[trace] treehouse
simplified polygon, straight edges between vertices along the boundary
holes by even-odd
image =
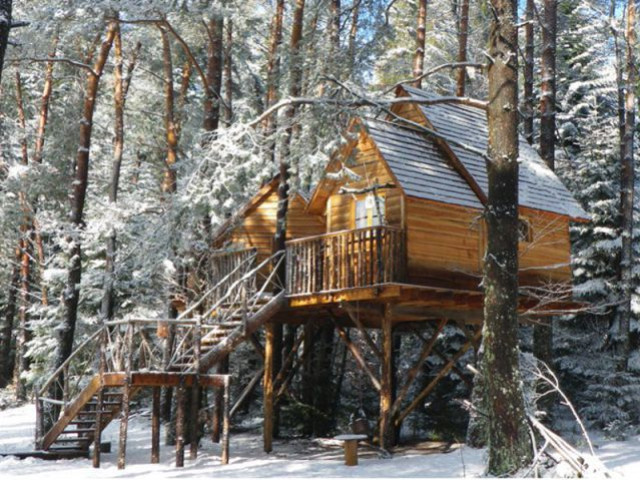
[[[395,103],[385,118],[353,118],[346,132],[347,141],[332,157],[309,200],[298,193],[289,197],[285,250],[274,252],[279,177],[267,183],[214,233],[204,294],[184,304],[178,319],[136,319],[106,325],[78,349],[39,391],[37,443],[42,448],[87,452],[91,443],[99,447],[102,428],[122,410],[127,417],[129,398],[142,388],[153,388],[153,453],[158,451],[159,386],[177,389],[178,419],[184,418],[185,385],[217,389],[212,426],[215,437],[222,427],[227,447],[230,418],[263,379],[264,449],[271,452],[278,403],[289,394],[298,369],[303,368],[303,382],[325,368],[310,359],[320,330],[338,336],[381,399],[376,437],[384,448],[393,444],[402,423],[452,370],[463,380],[466,374],[456,365],[466,352],[479,347],[483,314],[482,268],[487,239],[483,216],[487,198],[486,158],[488,129],[485,110],[456,103],[440,103],[421,90],[399,86],[396,97],[408,101]],[[522,320],[544,319],[572,306],[569,223],[589,221],[587,215],[558,178],[524,140],[520,142],[519,194],[520,310]],[[236,348],[247,341],[265,362],[230,405],[228,359]],[[422,346],[416,364],[403,371],[395,363],[394,337],[416,334]],[[456,351],[444,353],[435,346],[446,325],[459,329],[467,340]],[[79,362],[99,358],[101,366],[86,387],[74,377],[74,371],[90,371]],[[417,385],[420,369],[433,354],[439,356],[439,371],[430,373],[428,383]],[[289,329],[290,338],[283,342],[282,324],[304,327]],[[110,346],[107,354],[98,352],[99,337]],[[48,396],[52,388],[64,393],[62,401]],[[356,329],[362,340],[356,343],[348,329]],[[158,348],[161,342],[152,338],[154,333],[164,339],[164,350]],[[256,333],[264,326],[264,344]],[[200,388],[192,388],[194,405]],[[183,449],[177,453],[177,464],[184,456]]]

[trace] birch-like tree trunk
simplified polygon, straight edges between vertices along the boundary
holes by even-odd
[[[70,249],[69,270],[66,287],[63,294],[65,313],[60,330],[60,337],[55,360],[55,368],[60,367],[73,351],[73,345],[76,323],[82,273],[82,254],[80,233],[83,227],[83,215],[88,182],[88,177],[90,162],[90,152],[94,113],[101,77],[115,37],[117,26],[117,22],[110,22],[106,34],[92,68],[92,71],[87,74],[87,84],[85,93],[82,117],[79,128],[79,142],[76,159],[75,179],[72,184],[70,218],[72,231],[68,238]]]
[[[483,373],[485,385],[485,401],[488,417],[489,474],[499,476],[511,474],[529,462],[532,451],[525,411],[519,366],[518,327],[518,153],[518,38],[516,24],[517,5],[515,0],[491,0],[494,15],[489,38],[489,55],[492,60],[488,69],[488,125],[489,135],[487,168],[488,172],[488,203],[485,211],[488,239],[484,270],[484,280]]]
[[[418,79],[412,84],[417,88],[422,88],[422,79],[418,78],[423,74],[424,68],[425,45],[426,33],[427,0],[418,0],[418,12],[416,34],[416,45],[413,62],[413,77]]]
[[[9,34],[11,29],[12,15],[12,0],[0,0],[0,82],[2,77],[5,56],[9,38]]]
[[[224,62],[224,89],[225,93],[224,97],[225,101],[224,110],[224,121],[226,127],[231,127],[233,116],[233,110],[232,106],[233,98],[233,59],[232,55],[233,41],[233,22],[231,18],[229,18],[226,23],[226,38],[224,51],[225,55]]]
[[[628,0],[625,37],[626,41],[626,72],[624,136],[622,145],[620,198],[622,247],[620,265],[620,280],[622,291],[621,302],[618,308],[618,315],[620,319],[621,353],[621,369],[627,370],[630,351],[630,326],[632,289],[633,253],[633,235],[634,223],[633,219],[634,187],[635,178],[634,171],[634,151],[635,111],[636,68],[635,58],[636,38],[636,11],[635,0]]]

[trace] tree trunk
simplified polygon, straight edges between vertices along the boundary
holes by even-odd
[[[167,32],[164,28],[159,27],[161,33],[163,49],[163,66],[164,82],[165,104],[165,114],[164,118],[167,149],[164,178],[162,184],[162,191],[166,193],[175,193],[177,186],[177,177],[176,170],[178,143],[178,136],[174,108],[173,70],[171,48],[169,37]]]
[[[87,85],[84,102],[82,120],[79,127],[80,131],[79,146],[77,152],[75,178],[72,186],[70,219],[74,231],[68,240],[71,246],[67,284],[63,296],[65,313],[60,332],[60,337],[55,362],[55,368],[60,367],[72,352],[76,322],[82,272],[80,231],[83,227],[83,213],[88,182],[88,178],[93,117],[101,78],[106,61],[116,34],[117,22],[111,22],[94,64],[92,70],[87,76]]]
[[[223,33],[224,23],[222,17],[217,16],[209,19],[207,28],[209,39],[207,49],[207,69],[206,73],[207,83],[207,93],[205,97],[204,110],[204,120],[203,127],[206,132],[214,132],[218,129],[220,117],[220,98],[222,82],[223,60]]]
[[[353,7],[351,25],[349,33],[348,53],[349,71],[353,78],[356,61],[356,53],[357,39],[358,27],[360,8],[360,1],[356,2]]]
[[[19,244],[20,256],[20,275],[19,284],[20,288],[18,314],[18,329],[16,333],[15,354],[15,369],[14,373],[15,395],[17,400],[26,400],[26,388],[21,376],[29,369],[29,363],[26,355],[27,345],[31,337],[28,322],[28,314],[30,294],[30,277],[31,257],[30,238],[31,212],[26,191],[22,189],[19,193],[20,206],[23,213],[23,219],[20,228],[20,240]],[[18,123],[22,131],[20,140],[21,148],[21,165],[28,166],[28,151],[25,113],[20,72],[16,71],[15,79],[16,87],[16,100],[18,112]]]
[[[13,330],[17,301],[16,294],[19,288],[20,274],[19,264],[21,256],[20,248],[16,249],[15,262],[13,267],[8,290],[7,302],[3,311],[4,322],[0,337],[0,388],[5,387],[12,377],[14,366],[13,356],[11,355]]]
[[[535,5],[534,0],[526,0],[526,14],[525,39],[526,43],[525,47],[524,80],[524,123],[523,128],[525,138],[530,145],[533,145],[534,137],[533,129],[534,119],[534,100],[533,96],[534,78],[534,15]]]
[[[488,203],[485,211],[488,239],[483,282],[485,291],[483,336],[484,350],[483,372],[489,420],[489,447],[488,474],[499,476],[511,474],[529,462],[532,452],[527,423],[519,367],[517,330],[518,326],[517,306],[518,298],[518,104],[518,38],[515,24],[517,7],[515,0],[492,0],[494,15],[490,33],[489,55],[492,61],[488,69],[488,94],[489,102],[487,111],[489,136],[487,169],[488,173]]]
[[[119,187],[119,182],[124,146],[124,110],[127,92],[141,45],[138,43],[126,72],[126,79],[123,75],[123,65],[121,33],[118,25],[114,41],[114,148],[109,195],[109,204],[116,205]],[[114,314],[114,303],[115,261],[117,246],[117,236],[114,228],[109,233],[106,243],[105,281],[101,309],[101,314],[104,321],[112,321]]]
[[[230,127],[232,123],[233,113],[232,107],[233,95],[233,79],[232,75],[233,67],[232,59],[233,36],[233,23],[231,19],[228,18],[226,28],[226,40],[225,51],[224,74],[225,99],[224,112],[224,121],[226,126]]]
[[[540,154],[550,169],[555,170],[555,148],[556,132],[555,111],[556,89],[556,64],[557,0],[544,0],[544,16],[542,30],[541,72],[542,78],[540,108],[541,117],[540,124]],[[534,355],[551,367],[553,359],[552,352],[553,324],[550,320],[547,324],[542,323],[534,325]],[[531,68],[533,72],[533,64]]]
[[[469,28],[469,0],[463,0],[460,9],[460,15],[458,43],[458,62],[463,63],[467,61],[468,30]],[[467,76],[466,73],[466,68],[463,67],[458,69],[457,74],[457,80],[456,95],[462,97],[465,95],[466,81]]]
[[[426,30],[427,0],[419,0],[418,7],[418,11],[416,35],[416,47],[413,62],[413,75],[416,79],[413,85],[417,88],[422,88],[422,79],[418,78],[423,74],[424,66],[425,48]]]
[[[544,13],[542,29],[541,74],[542,78],[541,85],[540,114],[540,154],[549,167],[553,170],[555,165],[555,111],[556,89],[556,62],[557,0],[544,0]]]
[[[618,315],[620,319],[621,351],[621,369],[627,370],[630,351],[630,319],[631,315],[633,255],[633,232],[634,228],[633,215],[634,193],[634,158],[633,154],[635,122],[635,106],[636,70],[635,59],[636,37],[635,25],[636,9],[634,0],[629,0],[627,7],[626,42],[626,69],[625,118],[623,144],[623,155],[621,159],[621,173],[620,198],[622,247],[620,265],[620,280],[622,291],[621,302],[618,308]]]
[[[12,15],[12,0],[0,0],[0,80],[1,82],[5,55],[8,44],[9,33],[11,29]]]
[[[279,51],[282,40],[282,27],[284,12],[284,0],[278,0],[274,17],[272,22],[267,65],[267,71],[265,109],[267,109],[276,103],[278,98],[278,90],[280,71],[280,56]],[[274,135],[277,126],[276,115],[272,114],[265,119],[264,130],[265,135],[269,140],[268,152],[271,159],[275,160],[275,141],[269,138]]]

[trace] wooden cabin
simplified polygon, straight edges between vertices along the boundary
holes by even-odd
[[[260,321],[266,326],[264,390],[265,420],[265,451],[270,451],[277,388],[276,384],[292,377],[286,370],[294,364],[275,359],[278,341],[276,325],[286,323],[306,326],[294,345],[311,340],[312,327],[325,324],[333,327],[380,395],[379,439],[383,446],[392,443],[392,431],[432,392],[437,382],[451,371],[466,351],[479,345],[483,312],[482,271],[487,238],[483,217],[488,188],[484,153],[487,149],[488,127],[485,110],[459,104],[430,102],[428,93],[409,87],[398,87],[397,96],[418,100],[424,103],[397,103],[386,118],[356,118],[351,121],[346,137],[350,140],[333,155],[323,176],[308,200],[298,194],[291,197],[287,222],[285,303]],[[525,140],[520,141],[519,209],[521,312],[539,320],[572,305],[569,222],[588,222],[588,216],[557,177]],[[423,362],[431,355],[435,340],[449,321],[464,331],[468,340],[413,400],[405,398],[420,366],[409,371],[404,385],[394,392],[392,335],[429,329],[431,340],[419,335],[425,344],[419,360]],[[273,180],[219,229],[214,245],[227,253],[255,247],[261,260],[270,256],[275,232],[278,178]],[[357,328],[372,352],[361,352],[345,332],[345,327]],[[564,282],[565,298],[530,294]],[[380,345],[376,345],[367,330],[380,329]],[[438,136],[427,134],[420,126],[436,132]]]

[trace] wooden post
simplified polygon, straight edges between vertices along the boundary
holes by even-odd
[[[358,457],[357,452],[358,444],[355,440],[353,441],[345,441],[344,444],[345,461],[345,465],[350,466],[354,466],[358,465]]]
[[[215,444],[220,442],[220,434],[223,414],[222,416],[224,397],[224,392],[219,388],[214,391],[214,403],[212,423],[212,440]],[[229,370],[229,357],[226,357],[219,362],[217,369],[217,374],[227,374]]]
[[[199,317],[195,326],[194,335],[194,350],[195,376],[191,391],[190,433],[190,459],[193,460],[197,459],[199,438],[199,420],[200,398],[199,371],[200,364],[199,362],[201,351],[201,321]]]
[[[93,468],[100,468],[101,441],[102,421],[104,379],[106,356],[105,348],[106,342],[106,326],[105,329],[100,336],[99,359],[99,368],[100,386],[97,395],[96,415],[95,424],[94,437],[93,456],[92,460]]]
[[[161,391],[160,387],[153,387],[152,392],[152,434],[151,457],[151,463],[155,464],[159,463],[160,457],[160,401]]]
[[[229,463],[229,442],[230,420],[230,377],[226,375],[224,382],[224,395],[222,439],[222,449],[221,462],[224,466]]]
[[[281,352],[274,352],[275,325],[270,322],[265,325],[265,342],[264,377],[263,390],[264,398],[263,402],[264,408],[264,414],[263,437],[264,451],[269,454],[272,450],[274,420],[274,355]]]
[[[119,453],[118,458],[118,469],[124,469],[126,461],[126,446],[127,440],[128,422],[130,410],[131,371],[132,369],[133,351],[133,325],[130,323],[127,327],[127,334],[128,338],[127,345],[128,353],[127,351],[126,369],[125,382],[122,401],[122,418],[120,424]]]
[[[40,399],[38,393],[37,389],[35,389],[35,396],[36,418],[35,443],[35,449],[42,449],[42,440],[44,432],[43,424],[43,419],[42,404]]]
[[[176,401],[176,406],[177,410],[176,417],[176,467],[184,467],[184,461],[185,425],[185,393],[184,376],[181,376],[179,385],[177,390]]]
[[[394,429],[392,423],[392,406],[393,402],[392,395],[392,385],[393,347],[392,326],[390,310],[388,304],[385,308],[385,313],[382,319],[382,326],[381,330],[382,336],[382,355],[380,383],[380,418],[379,439],[381,448],[386,449],[393,445],[394,441]]]

